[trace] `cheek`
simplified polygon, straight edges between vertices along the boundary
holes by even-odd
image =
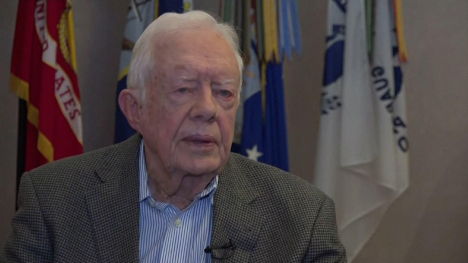
[[[220,119],[219,122],[219,126],[222,137],[223,143],[223,145],[229,149],[230,149],[233,140],[234,134],[235,122],[235,118],[236,114],[234,109],[233,111],[229,111],[224,114]]]
[[[179,111],[171,111],[171,109],[163,108],[154,116],[157,124],[155,128],[156,128],[155,132],[159,134],[160,139],[162,144],[171,144],[176,137],[182,123],[183,119],[183,114]]]
[[[147,108],[144,112],[144,116],[142,121],[144,129],[143,137],[151,137],[152,140],[155,140],[158,145],[163,144],[167,142],[167,138],[171,138],[172,137],[168,137],[171,131],[171,127],[173,127],[172,120],[168,111],[164,106],[153,106]],[[159,105],[161,104],[151,103],[154,105]],[[164,141],[163,138],[166,138]]]

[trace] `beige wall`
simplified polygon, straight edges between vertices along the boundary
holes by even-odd
[[[404,68],[407,91],[407,110],[411,143],[410,162],[411,183],[409,189],[391,206],[378,230],[354,262],[408,262],[468,262],[468,125],[468,90],[465,86],[468,80],[468,3],[464,0],[413,0],[404,2],[405,25],[410,61]],[[89,151],[112,143],[115,91],[118,57],[125,18],[127,0],[75,0],[75,23],[77,38],[79,77],[82,95],[85,150]],[[319,115],[327,1],[323,0],[299,0],[304,51],[303,55],[284,65],[290,158],[292,172],[310,181],[313,176]],[[17,1],[2,0],[0,21],[0,89],[0,247],[4,242],[14,208],[17,100],[8,91],[9,65]],[[217,0],[194,0],[197,8],[217,12]]]
[[[16,154],[17,122],[18,98],[9,92],[9,76],[11,55],[17,7],[17,1],[3,1],[0,5],[2,7],[0,13],[0,106],[0,246],[3,247],[3,242],[10,230],[9,225],[12,216],[15,209],[16,173]]]

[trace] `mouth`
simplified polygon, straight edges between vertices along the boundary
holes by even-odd
[[[184,141],[192,145],[200,147],[211,147],[215,145],[216,143],[216,139],[215,141],[214,137],[207,135],[192,135],[185,138],[184,137]]]

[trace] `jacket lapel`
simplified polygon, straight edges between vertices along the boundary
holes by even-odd
[[[218,262],[218,258],[224,262],[248,262],[251,254],[256,244],[261,227],[264,221],[264,217],[250,204],[259,196],[250,184],[245,172],[241,170],[232,157],[226,167],[219,177],[219,183],[217,191],[214,198],[214,206],[213,229],[211,247],[213,248],[212,253],[213,262]],[[218,247],[229,244],[231,239],[233,248],[227,249],[216,249]]]
[[[91,220],[94,230],[99,256],[100,262],[138,262],[139,258],[139,205],[138,162],[139,144],[142,137],[138,134],[127,141],[121,144],[104,156],[104,165],[96,168],[96,174],[101,181],[101,183],[87,194],[87,203]]]

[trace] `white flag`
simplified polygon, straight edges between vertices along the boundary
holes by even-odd
[[[119,80],[123,76],[127,74],[129,65],[131,60],[133,46],[139,38],[148,25],[155,19],[156,15],[155,12],[156,6],[155,0],[148,1],[140,3],[138,1],[130,0],[129,8],[127,14],[127,22],[125,27],[124,40],[124,45],[121,54],[119,70],[120,75]]]
[[[376,0],[375,29],[373,63],[369,63],[366,41],[365,15],[364,0],[349,1],[339,0],[329,0],[326,62],[322,98],[322,107],[315,180],[315,185],[335,200],[339,235],[347,251],[348,261],[352,261],[375,231],[389,206],[408,186],[408,140],[406,136],[406,128],[405,101],[401,70],[398,64],[398,51],[395,37],[392,5],[390,0]]]

